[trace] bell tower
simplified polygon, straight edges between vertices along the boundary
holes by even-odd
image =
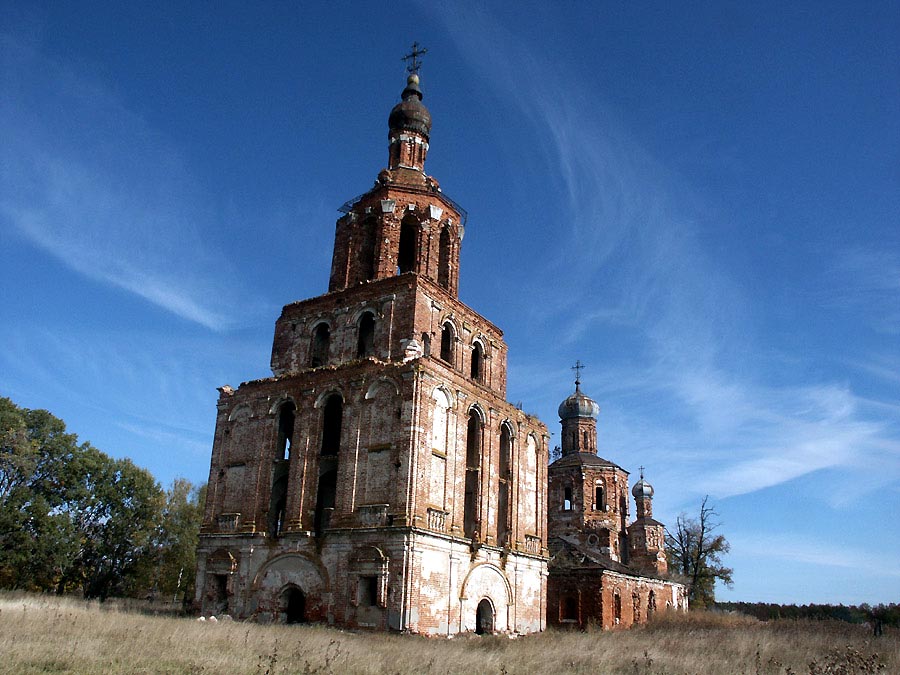
[[[369,190],[340,206],[327,293],[285,305],[275,323],[270,376],[221,389],[197,572],[198,600],[204,611],[227,611],[236,617],[288,622],[323,621],[349,626],[449,635],[468,631],[522,633],[542,630],[545,625],[547,550],[546,505],[548,432],[542,423],[505,400],[507,347],[501,329],[458,299],[459,253],[467,215],[424,170],[431,132],[431,114],[424,105],[418,70],[422,50],[414,43],[404,90],[388,116],[388,163]]]

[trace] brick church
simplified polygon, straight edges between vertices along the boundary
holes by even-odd
[[[271,360],[272,376],[220,389],[206,505],[198,552],[197,601],[203,613],[288,623],[319,621],[345,626],[446,635],[473,632],[529,633],[543,630],[547,623],[596,620],[608,575],[628,576],[623,551],[629,536],[652,544],[631,554],[648,568],[633,584],[663,584],[662,526],[651,519],[649,485],[638,502],[639,520],[625,533],[625,511],[600,511],[604,527],[584,505],[598,479],[616,506],[627,490],[627,472],[589,459],[588,432],[596,433],[592,418],[577,414],[563,419],[563,456],[548,468],[549,434],[544,424],[505,401],[507,348],[501,329],[458,300],[459,260],[466,215],[424,171],[432,123],[413,67],[399,103],[389,112],[389,162],[368,192],[344,205],[336,226],[328,293],[286,305],[276,323]],[[571,568],[598,593],[573,588],[560,571]],[[593,551],[616,567],[599,569],[583,553]]]

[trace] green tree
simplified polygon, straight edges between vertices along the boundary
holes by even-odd
[[[64,423],[46,411],[21,409],[7,398],[0,398],[0,583],[3,587],[36,590],[52,588],[72,563],[78,540],[73,525],[61,510],[69,497],[71,482],[66,470],[72,459],[81,451],[75,435],[66,433]]]
[[[152,569],[148,570],[152,581],[148,586],[152,595],[168,600],[189,602],[193,599],[196,563],[196,554],[207,486],[195,486],[185,478],[176,478],[166,493],[162,517],[153,540],[154,555]]]
[[[76,435],[67,433],[63,422],[46,411],[20,408],[7,398],[0,398],[0,586],[33,590],[83,591],[86,596],[104,598],[111,594],[133,591],[134,576],[141,560],[149,554],[152,535],[161,519],[163,492],[148,471],[136,467],[129,459],[113,459],[87,443],[78,444]]]
[[[703,608],[712,605],[715,601],[715,582],[719,581],[731,587],[733,570],[722,564],[721,557],[731,549],[724,535],[714,533],[722,524],[714,520],[718,515],[712,506],[708,506],[708,495],[702,501],[699,516],[695,518],[688,518],[683,512],[677,519],[675,532],[666,534],[666,550],[673,575],[682,578],[688,587],[689,601],[692,607]]]

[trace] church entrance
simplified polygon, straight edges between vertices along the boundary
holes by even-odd
[[[494,632],[494,610],[490,600],[485,598],[480,601],[477,607],[476,614],[476,626],[475,633],[481,635],[486,634],[490,634]]]
[[[285,617],[285,623],[290,624],[302,623],[306,621],[305,610],[305,594],[298,588],[293,586],[286,589],[282,595],[282,604]]]

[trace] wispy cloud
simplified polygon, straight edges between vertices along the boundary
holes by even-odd
[[[548,181],[559,175],[569,210],[561,220],[570,225],[546,266],[535,276],[546,289],[535,293],[545,308],[544,317],[570,351],[575,345],[597,363],[611,364],[617,378],[613,390],[627,393],[630,411],[601,421],[601,447],[605,433],[626,442],[617,452],[643,451],[666,465],[681,494],[708,493],[722,497],[753,492],[831,467],[871,470],[876,465],[886,481],[900,478],[895,451],[897,442],[886,423],[867,416],[858,396],[843,383],[820,381],[790,386],[778,384],[768,357],[750,338],[751,293],[740,287],[703,244],[696,215],[714,210],[698,202],[692,190],[651,156],[602,102],[581,95],[589,84],[572,80],[566,69],[537,55],[485,12],[451,8],[439,12],[473,69],[492,82],[533,124],[546,157]],[[875,294],[896,290],[893,257],[880,263],[857,254],[846,263]],[[628,327],[629,351],[641,353],[641,363],[625,375],[595,337]],[[597,374],[594,380],[610,384],[609,374]],[[489,67],[481,55],[491,53]]]
[[[228,261],[198,233],[214,220],[213,210],[173,143],[156,132],[140,115],[128,109],[111,91],[89,75],[61,65],[9,36],[0,35],[0,59],[4,64],[0,90],[0,125],[4,130],[4,141],[0,146],[0,223],[82,275],[123,289],[188,320],[216,330],[235,325],[240,315],[235,305],[254,304],[230,278]]]
[[[828,307],[861,313],[872,326],[878,330],[893,334],[900,333],[900,253],[886,244],[885,248],[875,249],[868,247],[856,246],[839,253],[830,273],[829,295],[822,300]]]

